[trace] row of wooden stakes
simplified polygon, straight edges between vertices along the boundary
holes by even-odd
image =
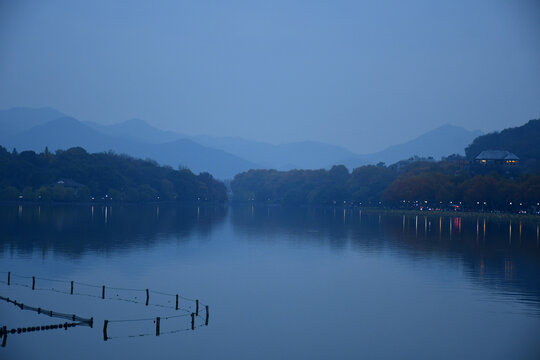
[[[107,332],[109,321],[110,320],[104,320],[104,324],[103,329],[104,340],[107,341],[109,338]],[[154,323],[155,321],[156,327],[156,336],[160,336],[160,327],[161,317],[156,317]],[[195,317],[198,316],[198,313],[191,313],[191,330],[195,330]],[[208,326],[209,318],[209,306],[205,304],[205,310],[206,314],[205,319],[205,326]]]
[[[145,289],[146,295],[146,300],[145,305],[148,306],[149,304],[150,295],[150,291],[149,289]],[[177,293],[175,296],[176,299],[175,304],[175,310],[179,310],[179,296]],[[74,281],[70,281],[70,294],[73,295],[74,293],[74,287],[75,283]],[[102,285],[101,299],[105,299],[106,290],[106,286]],[[36,281],[36,277],[32,275],[32,285],[31,289],[35,291]],[[10,286],[11,284],[11,272],[7,272],[7,285]],[[195,300],[196,304],[197,311],[196,311],[198,314],[199,301],[200,300]]]

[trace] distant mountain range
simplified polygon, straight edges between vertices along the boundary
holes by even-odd
[[[281,170],[289,170],[297,168],[314,169],[330,167],[346,158],[358,156],[344,147],[318,142],[310,141],[282,144],[276,145],[248,140],[236,137],[224,137],[196,136],[191,138],[197,142],[204,145],[214,147],[259,164],[263,168],[269,168]]]
[[[2,145],[8,149],[15,148],[19,151],[27,150],[42,151],[47,147],[52,151],[78,146],[82,147],[91,153],[112,150],[117,153],[124,154],[143,159],[152,159],[163,165],[169,165],[175,168],[180,166],[189,168],[196,173],[207,171],[219,178],[231,178],[237,173],[250,168],[256,168],[258,165],[220,150],[207,147],[194,142],[188,139],[182,139],[160,143],[145,142],[137,139],[123,136],[113,136],[99,131],[71,117],[62,117],[17,133],[8,137],[1,135],[0,140]]]
[[[446,124],[417,137],[410,141],[400,144],[391,146],[379,152],[360,156],[364,163],[369,163],[384,162],[389,165],[416,155],[420,157],[432,157],[435,159],[454,154],[465,155],[464,149],[477,137],[482,135],[482,132],[478,130],[474,131],[467,130],[461,127]]]
[[[328,168],[336,164],[344,164],[351,169],[362,165],[383,162],[390,164],[415,155],[424,157],[431,156],[438,158],[456,153],[464,155],[464,148],[480,135],[480,131],[470,131],[456,126],[444,125],[404,144],[395,145],[377,153],[361,155],[356,154],[343,147],[324,143],[307,141],[276,145],[248,140],[236,137],[189,136],[169,131],[160,130],[139,119],[135,119],[112,125],[104,125],[92,122],[83,122],[50,108],[15,108],[0,111],[0,144],[8,149],[43,151],[46,146],[52,151],[76,146],[80,146],[91,152],[113,151],[140,158],[150,158],[163,165],[188,167],[196,173],[206,171],[221,179],[229,179],[240,172],[256,168],[274,168],[279,170]]]

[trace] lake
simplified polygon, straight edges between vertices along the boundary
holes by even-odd
[[[4,204],[0,206],[0,296],[27,305],[25,309],[0,299],[0,325],[10,329],[39,327],[39,331],[8,334],[0,351],[1,359],[67,358],[88,359],[164,359],[173,358],[206,359],[451,359],[538,359],[540,355],[540,267],[539,222],[478,217],[442,216],[432,212],[426,216],[381,214],[353,209],[232,206],[120,205],[68,205],[58,206]],[[78,322],[78,326],[48,330],[40,327]],[[77,322],[57,314],[76,314]],[[156,317],[160,317],[160,336],[156,336]],[[197,311],[195,300],[199,300],[199,316],[190,316]],[[81,320],[93,318],[93,328]],[[42,313],[41,309],[52,310],[54,317]],[[27,306],[40,308],[40,315]],[[104,335],[104,320],[109,322]],[[177,311],[176,294],[180,297]]]

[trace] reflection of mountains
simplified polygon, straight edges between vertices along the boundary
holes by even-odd
[[[58,253],[76,257],[87,251],[104,252],[125,249],[133,247],[150,247],[155,243],[173,237],[177,240],[185,239],[194,232],[201,235],[209,234],[215,226],[224,221],[227,210],[223,207],[185,207],[172,204],[148,205],[118,205],[106,206],[100,204],[94,205],[62,205],[49,206],[27,205],[0,205],[0,253],[10,249],[28,253],[38,249],[44,252],[51,250]]]
[[[414,259],[427,259],[431,258],[461,261],[466,276],[473,281],[507,294],[520,294],[524,301],[540,302],[540,254],[538,234],[538,223],[501,221],[490,219],[477,218],[467,217],[463,218],[430,216],[381,215],[374,213],[362,213],[357,209],[294,209],[254,207],[233,208],[231,218],[235,231],[252,235],[251,239],[272,240],[274,234],[299,242],[325,244],[335,248],[350,246],[362,252],[388,251],[398,256],[404,255]]]

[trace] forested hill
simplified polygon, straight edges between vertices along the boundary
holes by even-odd
[[[405,207],[415,207],[420,206],[451,209],[454,204],[460,204],[470,209],[484,209],[515,211],[531,208],[537,209],[540,202],[540,174],[529,174],[518,176],[509,176],[504,173],[494,173],[484,174],[471,172],[469,162],[460,157],[453,157],[440,162],[430,161],[416,161],[400,166],[367,166],[357,167],[351,174],[344,165],[335,166],[330,170],[295,170],[286,172],[273,170],[253,170],[237,175],[231,183],[234,200],[258,203],[275,203],[291,205],[349,205]]]
[[[82,148],[76,147],[63,151],[36,153],[32,151],[10,152],[0,146],[0,200],[12,200],[16,199],[31,200],[75,201],[105,200],[138,202],[155,201],[225,201],[227,197],[225,184],[214,179],[209,173],[194,174],[189,170],[175,170],[170,167],[159,166],[155,161],[135,159],[124,155],[117,155],[113,153],[98,153],[90,154]]]
[[[536,168],[540,165],[539,161],[540,157],[540,119],[531,120],[522,126],[511,128],[477,137],[465,150],[468,159],[472,159],[484,150],[507,150],[517,155],[521,160],[522,166],[528,169]]]

